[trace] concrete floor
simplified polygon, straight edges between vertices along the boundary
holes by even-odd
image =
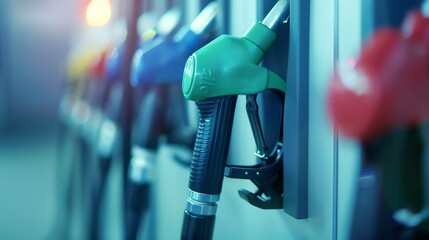
[[[55,171],[57,164],[57,152],[58,142],[57,127],[45,126],[46,127],[19,128],[9,129],[0,133],[0,239],[12,239],[16,240],[25,239],[45,239],[50,238],[54,224],[55,215],[58,204],[56,192],[57,186]]]
[[[0,131],[0,239],[27,240],[85,239],[85,215],[83,211],[79,175],[73,175],[74,186],[72,192],[67,192],[70,186],[70,176],[73,160],[77,159],[79,150],[76,146],[76,137],[68,131],[65,138],[61,138],[59,132],[60,127],[56,124],[48,126],[29,126],[22,128],[13,128]],[[121,195],[121,168],[115,163],[107,179],[106,200],[102,204],[102,239],[120,239],[123,233],[121,226],[121,220],[122,212],[118,209],[122,206]],[[67,206],[71,206],[67,212]]]
[[[6,132],[0,132],[0,239],[27,240],[85,239],[81,233],[85,232],[82,208],[79,208],[79,188],[71,196],[66,197],[65,192],[70,165],[64,163],[70,163],[77,151],[73,146],[73,138],[67,138],[69,142],[61,143],[59,135],[59,126],[50,126],[19,129],[11,129]],[[237,190],[241,188],[251,189],[251,184],[238,180],[226,179],[222,199],[219,204],[219,212],[216,230],[215,239],[236,239],[241,237],[247,239],[281,239],[290,238],[290,233],[285,226],[285,213],[281,210],[266,211],[255,208],[244,202],[238,197]],[[179,166],[172,161],[171,148],[161,147],[157,161],[157,181],[153,201],[157,223],[148,227],[156,232],[155,235],[159,240],[176,239],[180,234],[184,207],[187,193],[188,169]],[[119,209],[122,205],[121,198],[121,167],[115,166],[110,174],[107,185],[106,200],[102,205],[103,219],[101,223],[103,227],[102,239],[121,239],[123,232],[120,221],[122,213]],[[64,208],[68,198],[76,204],[71,212],[66,212]],[[68,226],[70,230],[67,236],[62,235],[64,226]],[[139,239],[152,239],[143,235]],[[236,229],[247,229],[244,233]],[[262,229],[271,229],[268,233]]]

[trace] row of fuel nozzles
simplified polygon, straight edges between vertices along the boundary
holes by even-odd
[[[284,21],[289,2],[280,0],[262,23],[257,23],[241,38],[224,35],[216,39],[190,56],[185,65],[186,58],[195,50],[195,46],[203,46],[204,40],[200,37],[206,27],[210,25],[215,15],[214,4],[193,24],[188,32],[178,34],[169,41],[157,41],[156,36],[148,48],[143,46],[136,53],[133,63],[132,85],[156,83],[160,84],[178,80],[184,68],[182,84],[184,96],[189,100],[196,101],[200,112],[200,130],[197,136],[189,186],[189,195],[182,238],[208,237],[213,232],[214,218],[221,189],[229,143],[235,101],[231,96],[256,94],[268,89],[284,92],[286,88],[286,82],[275,73],[258,65],[275,40],[274,30],[279,22]],[[425,120],[429,114],[429,83],[427,67],[429,60],[429,45],[428,41],[429,21],[420,11],[413,11],[407,18],[401,30],[391,29],[379,29],[365,44],[359,57],[338,66],[328,91],[328,109],[334,123],[341,131],[349,136],[361,139],[369,139],[393,127],[401,125],[415,124]],[[217,137],[223,137],[221,145]],[[211,166],[203,169],[197,166]],[[114,56],[121,56],[119,47],[119,52]],[[166,65],[169,70],[164,71]]]

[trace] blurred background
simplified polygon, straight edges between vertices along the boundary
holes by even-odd
[[[183,211],[186,206],[190,162],[198,119],[194,103],[185,101],[181,93],[182,70],[188,56],[221,34],[241,36],[257,21],[261,21],[277,1],[273,0],[146,0],[31,0],[1,0],[0,5],[0,239],[179,239],[182,226]],[[356,201],[371,210],[378,206],[373,193],[376,183],[374,176],[367,176],[359,170],[365,156],[361,142],[343,137],[334,131],[326,106],[327,90],[337,63],[358,54],[363,42],[380,26],[400,26],[408,9],[419,7],[423,1],[413,1],[329,0],[325,1],[291,0],[290,19],[277,30],[278,40],[267,54],[263,65],[288,81],[284,117],[291,120],[280,128],[275,121],[283,118],[283,98],[279,101],[267,95],[259,100],[266,115],[262,118],[265,133],[281,139],[289,151],[285,151],[285,175],[284,187],[285,196],[297,200],[278,209],[265,210],[252,206],[238,196],[237,189],[257,189],[250,181],[225,178],[218,208],[214,239],[377,239],[376,235],[366,235],[356,230],[356,226],[366,227],[376,219],[370,214],[354,215]],[[229,165],[251,165],[256,163],[255,144],[245,108],[246,98],[240,95],[237,103],[228,159]],[[209,2],[217,2],[216,22],[205,23],[204,18],[211,18],[209,13],[192,25],[194,20]],[[136,236],[130,237],[123,220],[128,211],[138,211]],[[207,24],[193,41],[181,42],[185,32]],[[152,66],[150,71],[139,65],[139,61]],[[141,216],[137,209],[147,208],[148,213]],[[148,157],[152,160],[143,164],[137,160]],[[125,198],[125,188],[134,194]],[[147,178],[145,164],[150,165]],[[142,198],[134,198],[146,190]],[[366,226],[363,219],[372,219]],[[127,209],[128,203],[136,209]]]
[[[0,64],[0,106],[0,151],[1,207],[0,234],[1,238],[18,239],[41,239],[46,238],[54,225],[54,215],[60,204],[56,194],[58,183],[55,170],[58,163],[58,110],[60,98],[65,81],[64,66],[66,57],[72,41],[79,27],[78,2],[66,1],[1,1],[0,6],[1,17]]]

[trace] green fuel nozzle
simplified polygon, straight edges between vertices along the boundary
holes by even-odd
[[[285,18],[289,9],[289,1],[283,0],[278,2],[262,22],[255,23],[243,37],[236,37],[225,35],[219,37],[190,56],[185,66],[182,85],[184,96],[189,100],[196,101],[218,96],[255,94],[261,92],[266,89],[275,89],[281,91],[285,91],[286,85],[284,80],[272,71],[258,65],[276,38],[274,30]]]
[[[187,206],[185,210],[181,238],[182,240],[205,239],[210,240],[213,236],[217,206],[221,193],[224,175],[226,174],[226,161],[228,154],[237,96],[241,94],[251,95],[256,94],[266,89],[274,89],[285,92],[285,81],[279,76],[265,68],[258,65],[276,38],[274,30],[278,24],[288,18],[289,0],[279,0],[262,23],[257,23],[241,38],[223,35],[213,41],[193,54],[187,61],[184,72],[182,87],[183,93],[188,100],[196,101],[199,114],[198,130],[195,142],[189,178]],[[248,197],[249,202],[255,202],[255,198]],[[252,195],[246,192],[241,195],[245,197]],[[235,174],[230,172],[229,177]]]

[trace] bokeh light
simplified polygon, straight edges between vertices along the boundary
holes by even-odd
[[[86,14],[86,20],[88,25],[93,27],[97,27],[104,26],[110,19],[112,14],[111,7],[109,0],[91,0],[88,5],[87,7]]]

